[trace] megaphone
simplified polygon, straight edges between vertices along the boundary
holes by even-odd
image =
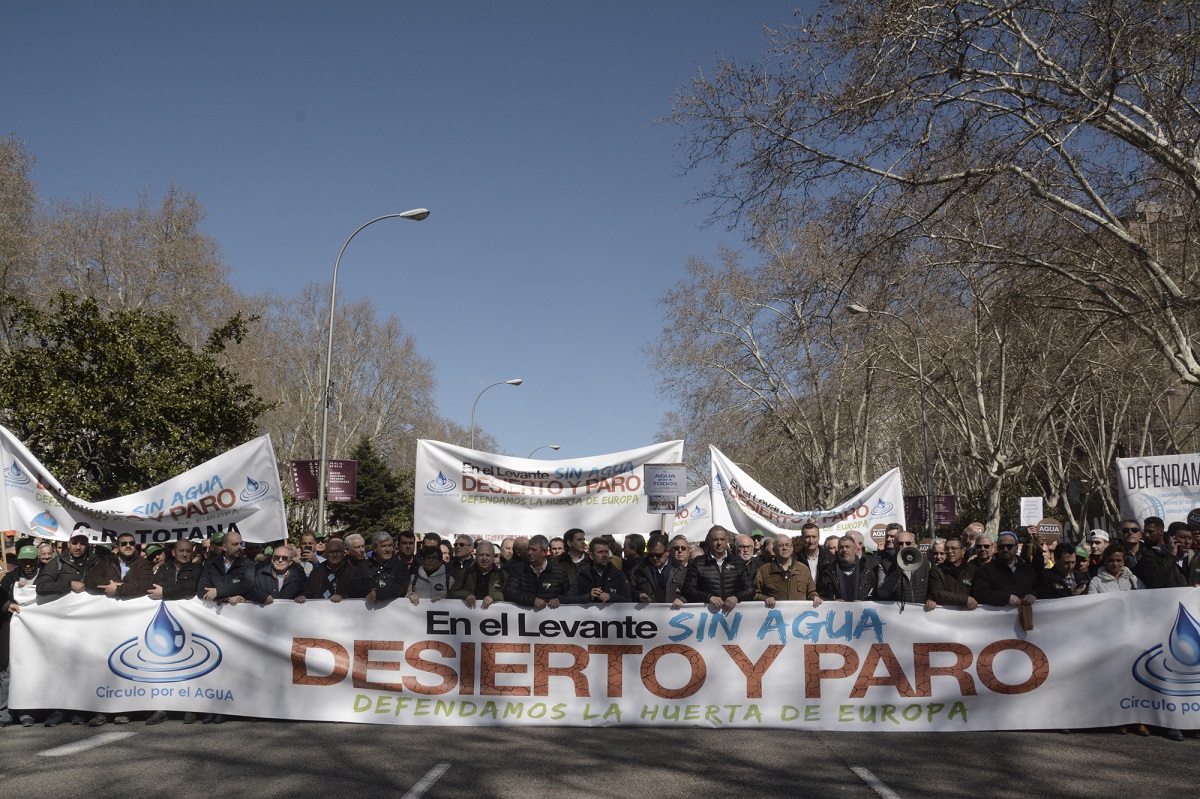
[[[910,578],[921,566],[924,560],[924,556],[919,547],[915,546],[907,546],[902,548],[897,552],[896,559],[897,566]]]

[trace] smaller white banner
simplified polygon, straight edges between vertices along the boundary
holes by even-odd
[[[589,536],[608,533],[620,540],[628,533],[646,529],[646,496],[643,490],[643,465],[654,462],[675,462],[682,459],[682,441],[672,441],[628,451],[566,460],[533,460],[483,452],[432,440],[419,440],[417,450],[415,481],[415,528],[419,531],[486,536],[543,534],[558,537],[570,528],[583,528]]]
[[[93,529],[96,540],[114,542],[118,534],[132,533],[141,544],[186,539],[201,540],[217,532],[238,531],[247,542],[267,542],[287,538],[286,517],[275,458],[269,435],[254,439],[155,487],[137,493],[91,504],[70,494],[7,428],[0,427],[0,461],[3,465],[3,495],[0,499],[0,524],[6,530],[51,540],[68,540],[76,523],[83,522]]]
[[[869,549],[872,541],[871,530],[892,523],[905,524],[903,493],[899,469],[890,470],[852,498],[830,510],[795,511],[757,482],[714,447],[710,447],[715,522],[739,534],[752,534],[757,531],[774,534],[797,535],[804,524],[811,521],[820,527],[822,541],[834,535],[841,536],[852,530],[861,532]]]

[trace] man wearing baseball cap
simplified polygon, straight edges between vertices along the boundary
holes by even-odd
[[[16,568],[5,575],[0,581],[0,727],[10,725],[13,720],[8,708],[9,672],[9,643],[10,621],[12,614],[19,613],[20,608],[15,599],[14,593],[18,585],[24,586],[33,582],[39,567],[37,546],[27,545],[19,550],[16,557]]]
[[[98,559],[90,544],[89,528],[85,523],[81,522],[76,525],[65,552],[55,557],[42,568],[35,581],[36,590],[39,597],[54,597],[73,592],[77,593],[85,591],[84,576],[96,563]]]
[[[1110,542],[1110,537],[1106,530],[1094,529],[1088,533],[1087,540],[1089,551],[1088,558],[1083,565],[1090,577],[1095,577],[1102,567],[1103,554]]]

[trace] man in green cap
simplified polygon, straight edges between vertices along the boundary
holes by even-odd
[[[26,545],[17,552],[17,567],[0,579],[0,726],[8,726],[13,720],[8,708],[9,673],[9,641],[11,616],[20,612],[20,607],[14,595],[18,587],[32,586],[39,568],[38,552],[36,546]]]

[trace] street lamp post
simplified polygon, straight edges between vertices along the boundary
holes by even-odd
[[[319,471],[317,529],[316,534],[318,539],[324,538],[325,518],[327,470],[327,453],[329,410],[332,400],[331,367],[333,347],[336,298],[336,281],[341,258],[352,239],[365,228],[382,220],[396,218],[421,222],[429,216],[429,209],[419,208],[400,213],[384,215],[373,219],[362,225],[350,235],[339,252],[336,260],[332,278],[326,354],[324,376],[324,390]]]
[[[912,336],[916,347],[923,436],[926,485],[926,509],[929,537],[932,541],[935,535],[934,510],[933,506],[932,469],[929,442],[929,427],[927,417],[927,406],[921,345],[919,335],[909,322],[901,316],[887,310],[873,310],[858,304],[849,304],[848,311],[852,314],[874,314],[892,317],[902,323]]]
[[[522,379],[517,378],[491,384],[483,389],[476,397],[472,407],[471,422],[470,449],[475,449],[475,413],[479,400],[487,390],[496,386],[503,385],[519,386],[523,383]]]
[[[549,444],[538,447],[529,454],[528,458],[532,459],[533,455],[539,451],[543,449],[549,449],[554,451],[558,451],[560,449],[560,445],[554,444]]]

